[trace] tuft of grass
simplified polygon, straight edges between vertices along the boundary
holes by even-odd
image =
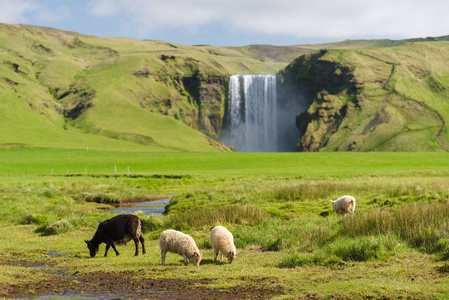
[[[350,237],[355,237],[363,235],[381,235],[395,233],[412,247],[416,248],[426,253],[433,253],[440,252],[446,249],[446,241],[449,237],[449,203],[433,202],[435,203],[417,203],[409,204],[389,210],[377,210],[369,212],[349,218],[345,218],[342,223],[341,233]]]
[[[298,251],[308,252],[312,252],[322,247],[334,238],[337,228],[338,218],[334,217],[325,218],[309,217],[304,218],[295,218],[287,221],[283,220],[270,218],[257,226],[245,226],[235,228],[235,235],[236,245],[239,249],[251,245],[258,245],[262,250],[271,251],[279,251],[287,249],[294,249]]]
[[[264,210],[253,205],[248,204],[246,205],[230,205],[214,207],[199,207],[184,213],[178,213],[174,215],[169,215],[166,225],[178,230],[193,228],[209,227],[211,228],[217,225],[223,224],[244,225],[254,226],[260,224],[270,216]]]
[[[54,222],[50,224],[41,226],[37,228],[36,232],[39,233],[44,236],[55,235],[68,232],[72,230],[73,230],[74,226],[72,225],[71,221],[66,219],[62,219]]]
[[[387,235],[369,236],[361,236],[353,238],[343,236],[336,239],[317,251],[313,254],[301,253],[288,254],[284,256],[279,264],[280,268],[290,268],[298,266],[313,265],[323,265],[327,266],[334,265],[341,261],[350,262],[361,262],[373,260],[386,260],[404,249],[401,239],[392,233]]]

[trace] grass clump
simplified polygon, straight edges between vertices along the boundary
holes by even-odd
[[[85,195],[85,200],[88,202],[102,203],[104,204],[117,205],[121,202],[118,197],[118,196],[112,193],[98,193],[94,194],[89,194]]]
[[[440,252],[446,249],[446,242],[449,237],[449,203],[417,203],[409,204],[389,210],[376,210],[351,218],[345,218],[342,223],[341,233],[349,237],[356,237],[362,235],[380,235],[394,233],[398,235],[401,239],[407,242],[410,246],[426,253],[435,253]]]
[[[331,242],[312,254],[308,253],[300,253],[288,254],[283,257],[279,265],[282,268],[289,268],[298,266],[313,265],[322,265],[327,266],[334,265],[342,261],[349,262],[361,262],[373,260],[386,260],[393,256],[403,248],[402,241],[393,233],[388,235],[370,236],[360,236],[355,238],[345,237],[340,237]]]
[[[338,218],[333,217],[325,218],[308,217],[306,218],[295,218],[287,221],[279,219],[270,218],[257,226],[244,226],[235,228],[235,235],[236,245],[239,249],[251,245],[256,245],[260,246],[262,250],[271,251],[280,251],[286,249],[296,249],[297,251],[312,252],[321,247],[333,239],[336,233]]]
[[[48,225],[43,225],[37,228],[36,232],[39,233],[44,236],[55,235],[68,232],[72,230],[73,230],[74,226],[72,225],[71,221],[66,219],[62,219],[54,222]]]
[[[175,229],[179,230],[192,228],[209,227],[213,227],[220,224],[229,224],[254,226],[260,224],[270,216],[264,210],[253,205],[248,204],[246,205],[229,205],[213,207],[213,206],[199,207],[195,209],[192,209],[187,212],[170,215],[168,217],[167,225]]]

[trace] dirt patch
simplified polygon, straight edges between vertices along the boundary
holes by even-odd
[[[386,123],[388,123],[390,119],[390,117],[387,111],[383,108],[381,108],[376,114],[374,118],[365,126],[362,132],[362,136],[366,134],[372,129],[376,126]]]
[[[203,286],[212,283],[214,279],[194,279],[190,280],[172,279],[161,279],[145,278],[139,275],[138,272],[128,271],[113,273],[107,273],[97,272],[86,274],[82,274],[76,271],[67,271],[63,274],[54,275],[54,271],[49,270],[49,274],[45,280],[37,282],[27,282],[16,284],[0,283],[0,297],[10,298],[27,297],[43,295],[66,295],[118,299],[240,299],[268,299],[280,293],[280,290],[276,290],[266,289],[265,278],[255,278],[248,287],[235,287],[224,289],[211,289]]]

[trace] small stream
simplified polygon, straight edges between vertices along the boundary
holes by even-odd
[[[147,215],[156,214],[156,215],[160,215],[164,213],[165,211],[165,206],[169,203],[170,199],[161,199],[163,200],[147,201],[133,204],[128,206],[120,207],[110,210],[110,212],[115,213],[126,213],[131,214],[136,212],[141,211]]]

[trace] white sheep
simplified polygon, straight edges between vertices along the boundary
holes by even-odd
[[[183,256],[185,264],[187,266],[190,260],[195,266],[199,266],[202,256],[193,238],[189,235],[183,233],[179,231],[169,229],[162,232],[159,241],[159,245],[161,252],[162,265],[165,265],[165,257],[167,252],[175,253]]]
[[[341,197],[334,201],[333,200],[329,200],[332,204],[334,212],[340,215],[345,215],[349,213],[354,213],[356,204],[356,201],[354,197],[347,195]]]
[[[214,261],[217,261],[217,256],[221,251],[221,260],[223,260],[223,255],[228,259],[228,263],[232,263],[232,261],[236,258],[237,254],[232,233],[228,231],[225,227],[221,226],[216,226],[211,230],[210,237],[210,243],[212,246],[214,253]]]

